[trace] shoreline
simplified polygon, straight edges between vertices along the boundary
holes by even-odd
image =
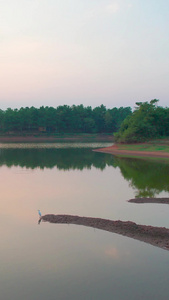
[[[111,135],[93,135],[88,134],[80,135],[76,134],[72,135],[67,134],[63,135],[65,134],[61,135],[52,136],[54,135],[48,136],[38,135],[16,136],[0,136],[0,143],[13,143],[40,142],[59,142],[63,141],[72,142],[108,142],[113,143],[114,141],[114,137]]]
[[[109,147],[96,149],[95,149],[92,151],[106,153],[111,154],[116,156],[120,156],[133,157],[131,156],[140,157],[147,157],[164,158],[169,158],[169,154],[168,152],[156,151],[146,151],[128,150],[123,150],[119,149],[117,145],[116,144]]]
[[[39,220],[39,224],[41,221],[48,222],[58,224],[68,224],[81,225],[107,231],[125,236],[131,238],[138,240],[169,251],[169,229],[162,227],[156,227],[144,225],[139,225],[133,222],[127,221],[119,221],[121,220],[115,221],[106,219],[89,217],[84,217],[68,215],[60,215],[49,214],[42,216]]]

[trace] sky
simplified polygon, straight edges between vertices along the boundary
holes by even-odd
[[[169,102],[169,0],[118,0],[114,1],[100,0],[0,0],[0,109],[27,107],[33,106],[38,107],[42,106],[77,105],[81,104],[94,107],[104,104],[108,108],[126,106],[134,107],[136,101],[149,101],[156,98],[160,100],[158,105],[166,107]]]

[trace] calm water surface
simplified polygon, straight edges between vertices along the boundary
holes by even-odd
[[[71,225],[42,223],[38,226],[38,208],[44,214],[50,213],[57,214],[70,214],[82,216],[100,217],[105,219],[133,221],[140,224],[169,227],[169,206],[158,204],[131,204],[126,201],[137,196],[156,197],[169,197],[169,164],[159,163],[136,159],[120,159],[107,154],[93,152],[92,148],[107,146],[107,144],[0,144],[0,224],[1,240],[0,255],[1,265],[0,272],[1,300],[8,300],[39,300],[63,300],[111,300],[169,299],[169,252],[142,242],[115,234],[83,226]]]

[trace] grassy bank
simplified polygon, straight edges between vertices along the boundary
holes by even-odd
[[[164,139],[166,140],[161,140],[151,141],[146,143],[136,144],[117,144],[117,148],[120,150],[138,151],[143,152],[141,151],[156,152],[165,152],[169,153],[169,139]]]
[[[140,158],[145,157],[153,159],[165,159],[169,160],[169,139],[166,139],[162,140],[156,140],[145,143],[135,144],[115,144],[110,147],[95,150],[99,152],[109,153],[117,156],[126,157],[136,157]]]

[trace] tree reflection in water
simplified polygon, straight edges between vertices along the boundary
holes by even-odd
[[[124,178],[129,181],[131,186],[135,189],[136,189],[136,197],[140,198],[145,197],[153,197],[163,191],[168,192],[169,192],[169,163],[165,164],[164,162],[145,160],[141,159],[121,158],[116,158],[116,163],[118,167],[119,167]]]
[[[43,170],[45,168],[52,168],[56,167],[60,170],[77,170],[90,169],[93,167],[103,170],[108,166],[120,169],[122,175],[136,191],[136,197],[153,197],[163,191],[169,192],[169,165],[161,162],[132,158],[119,158],[112,156],[114,155],[93,152],[91,148],[58,148],[60,149],[52,148],[37,148],[30,149],[22,148],[8,149],[1,149],[0,158],[0,166],[6,165],[7,167],[17,166],[34,169],[39,168]]]

